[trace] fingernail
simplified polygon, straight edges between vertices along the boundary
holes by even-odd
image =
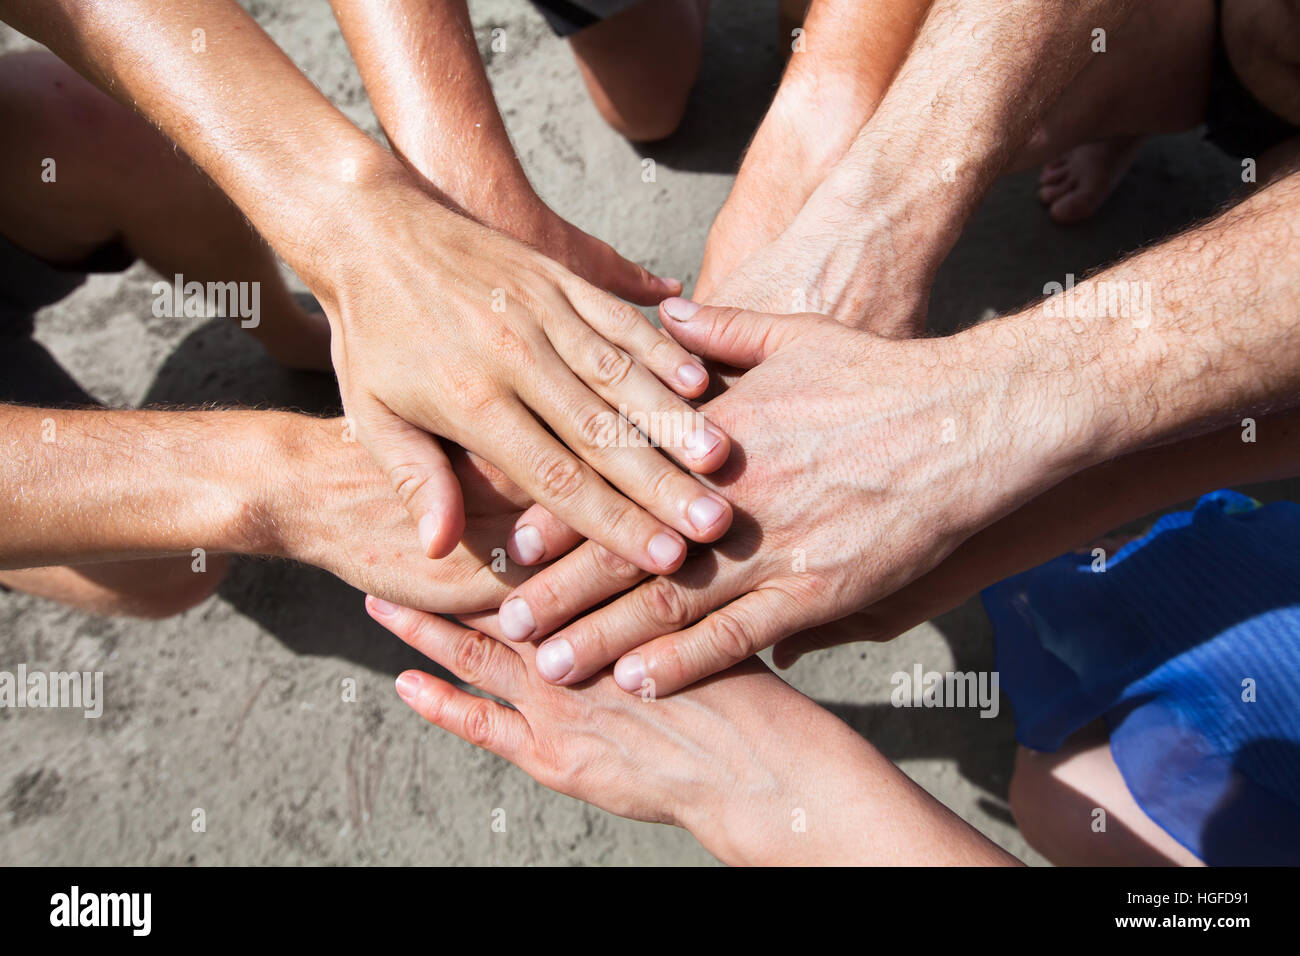
[[[709,497],[699,497],[688,507],[688,519],[697,532],[705,532],[712,528],[721,518],[725,512],[725,506],[715,498]]]
[[[704,368],[692,363],[687,363],[680,366],[677,372],[679,381],[688,388],[697,388],[707,382],[708,376]]]
[[[532,635],[536,628],[535,621],[527,602],[520,598],[512,598],[501,607],[499,613],[499,620],[504,636],[513,641],[523,641]]]
[[[409,701],[418,694],[422,684],[422,679],[416,673],[407,671],[399,675],[395,683],[397,692],[404,701]]]
[[[397,606],[394,604],[374,596],[370,596],[370,605],[373,613],[382,617],[388,617],[394,614],[397,610]]]
[[[437,529],[437,521],[434,513],[425,513],[418,521],[418,533],[422,550],[427,557]]]
[[[664,312],[672,319],[683,322],[688,321],[699,311],[700,305],[688,299],[680,297],[673,297],[665,300],[662,305]]]
[[[536,666],[538,671],[544,679],[554,682],[563,679],[573,669],[574,661],[574,654],[571,646],[567,640],[561,638],[547,642],[539,647],[536,657]]]
[[[534,526],[524,525],[514,531],[511,540],[519,562],[525,564],[531,564],[540,560],[544,553],[544,547],[540,533]]]
[[[667,288],[674,288],[679,291],[683,288],[683,283],[679,280],[675,278],[668,278],[660,277],[659,280],[662,285]]]
[[[659,533],[652,538],[647,549],[650,556],[661,567],[667,568],[675,565],[684,552],[684,544],[678,539],[663,533]]]
[[[685,449],[694,459],[704,459],[716,448],[721,441],[721,436],[710,429],[698,429],[685,437],[684,442]]]
[[[614,669],[614,678],[619,687],[625,691],[635,693],[640,691],[645,680],[645,668],[641,657],[638,653],[619,659]]]

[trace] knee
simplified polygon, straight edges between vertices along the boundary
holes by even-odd
[[[607,102],[597,104],[601,116],[609,126],[630,142],[637,143],[650,143],[668,138],[678,129],[684,116],[690,91],[689,89],[678,95],[661,96],[654,101],[637,104],[633,107]]]
[[[204,569],[197,572],[189,559],[172,559],[167,569],[160,574],[137,578],[138,586],[124,585],[110,591],[109,598],[113,606],[102,613],[151,620],[159,620],[178,615],[200,604],[216,592],[226,576],[230,562],[226,556],[214,556],[207,559]]]
[[[570,43],[591,97],[605,122],[631,142],[651,142],[671,136],[680,125],[699,71],[703,52],[707,7],[705,0],[643,0],[620,13],[571,37]]]
[[[179,164],[170,141],[148,122],[91,83],[53,54],[39,50],[16,53],[0,59],[0,88],[17,101],[27,104],[25,111],[34,125],[31,134],[56,145],[71,146],[93,157],[96,166],[108,166],[115,174],[134,175],[142,182],[152,183],[159,172]]]
[[[223,581],[229,566],[229,558],[214,555],[201,570],[196,570],[190,558],[147,559],[136,561],[119,561],[70,567],[62,566],[0,572],[0,583],[9,588],[72,607],[84,612],[101,616],[158,620],[182,613],[201,603],[213,594]]]

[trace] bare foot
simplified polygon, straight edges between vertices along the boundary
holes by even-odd
[[[1064,224],[1080,222],[1092,216],[1111,195],[1130,168],[1142,143],[1142,137],[1118,137],[1077,147],[1045,166],[1040,177],[1039,200],[1048,207],[1049,215],[1056,221]]]

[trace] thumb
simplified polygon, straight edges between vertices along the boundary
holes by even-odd
[[[701,357],[718,361],[743,369],[753,368],[808,331],[813,325],[829,322],[824,316],[814,314],[792,315],[778,315],[726,307],[701,306],[685,298],[670,298],[660,304],[660,313],[664,328],[683,346]]]
[[[583,241],[576,262],[566,263],[571,270],[592,284],[618,297],[639,305],[655,305],[666,297],[680,294],[683,286],[679,280],[656,276],[644,267],[622,256],[610,245],[587,234],[582,234]]]
[[[416,524],[421,550],[428,558],[444,558],[455,549],[465,530],[464,506],[461,488],[453,469],[437,438],[393,414],[387,407],[379,406],[362,421],[358,421],[358,437],[391,483],[396,493]]]

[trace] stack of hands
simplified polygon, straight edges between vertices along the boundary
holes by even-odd
[[[346,421],[259,418],[270,470],[301,477],[293,508],[265,488],[217,549],[284,555],[323,566],[368,592],[373,617],[463,679],[515,705],[513,710],[416,671],[398,678],[401,696],[432,722],[517,763],[545,784],[629,816],[684,825],[727,861],[1005,860],[1003,855],[915,787],[857,735],[753,660],[766,647],[786,666],[807,651],[853,640],[888,639],[989,584],[1163,502],[1246,475],[1258,479],[1284,463],[1235,457],[1221,430],[1244,407],[1265,411],[1300,384],[1295,340],[1282,327],[1225,332],[1222,310],[1197,306],[1184,291],[1192,275],[1203,295],[1231,297],[1242,270],[1200,253],[1208,233],[1268,236],[1285,227],[1300,183],[1291,178],[1247,201],[1250,212],[1147,251],[1091,282],[1158,277],[1156,332],[1121,321],[1081,324],[1040,304],[946,338],[921,338],[933,276],[984,191],[1036,129],[1019,98],[1051,103],[1088,53],[1060,54],[1062,35],[1126,15],[1128,3],[1094,0],[1048,15],[1035,4],[916,2],[891,5],[887,34],[865,25],[817,27],[826,55],[793,63],[709,237],[695,301],[554,214],[532,190],[504,133],[460,4],[433,5],[469,93],[449,108],[420,30],[385,30],[379,6],[336,0],[335,8],[393,149],[381,149],[336,112],[233,4],[211,3],[203,23],[222,56],[155,47],[132,24],[165,21],[189,31],[184,14],[141,0],[101,14],[95,29],[126,49],[81,42],[75,1],[4,4],[10,20],[145,112],[227,192],[325,307]],[[1259,315],[1293,298],[1289,244],[1260,240],[1253,268]],[[272,130],[224,118],[230,100],[253,114],[310,117]],[[997,52],[960,40],[983,29],[1023,35]],[[819,838],[791,841],[791,812],[820,815]],[[880,69],[863,69],[854,38],[875,34]],[[1188,394],[1184,383],[1224,358],[1215,387]],[[1137,490],[1118,503],[1095,492],[1120,481]],[[662,330],[626,301],[659,307]],[[314,158],[287,171],[283,156]],[[187,550],[159,538],[158,553]]]

